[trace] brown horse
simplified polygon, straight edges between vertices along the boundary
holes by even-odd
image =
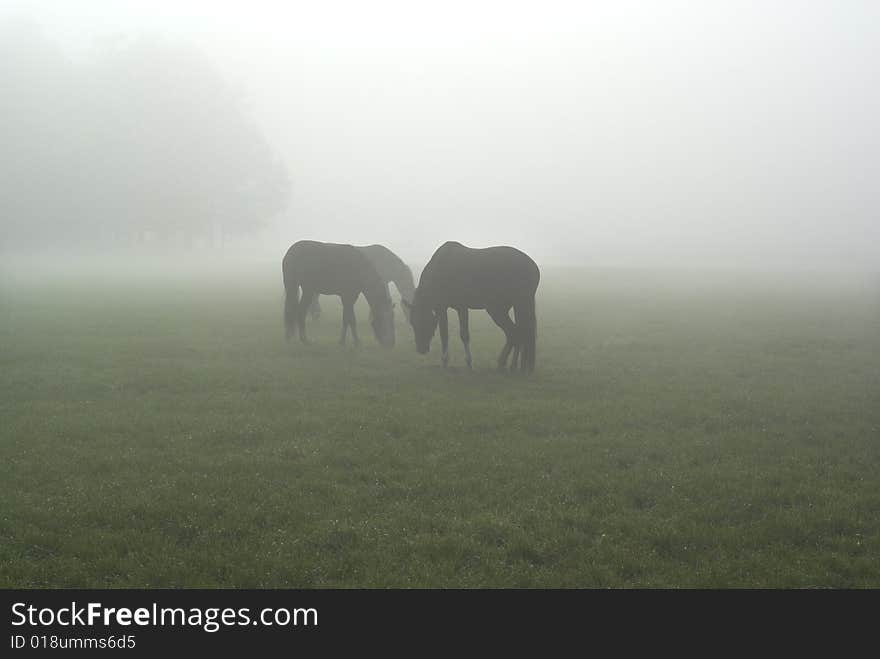
[[[370,260],[379,275],[386,283],[393,283],[397,289],[402,300],[412,302],[415,286],[411,269],[392,250],[382,245],[374,244],[366,246],[354,246]],[[319,317],[321,312],[318,294],[309,308],[311,316],[315,319]],[[403,306],[407,321],[409,321],[409,307]]]
[[[284,257],[282,267],[286,295],[284,316],[287,338],[295,336],[298,330],[301,341],[307,342],[305,326],[306,315],[312,301],[318,294],[339,295],[343,305],[343,324],[340,345],[345,343],[349,326],[355,345],[359,344],[354,311],[354,304],[362,292],[370,307],[370,320],[375,336],[383,347],[393,347],[395,338],[394,333],[393,306],[387,286],[370,261],[362,252],[350,245],[318,242],[304,240],[293,244]]]
[[[411,304],[404,301],[404,305],[410,307],[410,320],[415,333],[417,351],[422,355],[428,352],[433,335],[439,325],[442,345],[442,360],[444,367],[448,362],[448,308],[456,309],[459,317],[460,333],[465,349],[467,365],[471,369],[472,361],[469,345],[468,309],[485,309],[505,334],[506,342],[498,358],[498,367],[505,370],[509,354],[513,351],[511,369],[515,370],[521,357],[521,369],[531,372],[535,366],[536,342],[536,324],[535,297],[540,278],[539,267],[528,255],[512,247],[500,246],[474,250],[457,242],[445,242],[434,254],[422,273]],[[513,308],[516,321],[512,321],[508,312]]]

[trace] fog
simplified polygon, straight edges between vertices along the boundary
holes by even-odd
[[[0,32],[3,126],[0,130],[0,253],[6,256],[86,250],[105,254],[148,248],[178,254],[247,254],[279,259],[291,243],[302,238],[358,244],[384,243],[412,263],[423,263],[445,239],[476,246],[513,244],[547,265],[877,269],[880,219],[880,4],[871,1],[777,2],[261,2],[83,0],[0,3]]]

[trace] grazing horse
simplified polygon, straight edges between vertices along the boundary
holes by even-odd
[[[369,260],[362,252],[350,245],[303,240],[293,244],[285,255],[282,266],[286,297],[284,315],[287,338],[296,335],[298,329],[301,340],[306,344],[305,320],[307,311],[314,298],[319,294],[339,295],[343,305],[343,324],[340,345],[345,343],[349,326],[355,346],[359,344],[354,311],[354,304],[362,292],[370,307],[370,320],[375,336],[383,347],[392,347],[394,343],[393,305],[389,295],[387,286]],[[303,297],[298,296],[301,287]]]
[[[531,372],[535,367],[536,337],[535,297],[540,278],[539,267],[528,255],[512,247],[500,246],[478,249],[466,247],[457,242],[447,242],[438,248],[422,272],[412,303],[403,302],[410,307],[410,318],[415,334],[417,352],[427,354],[434,333],[439,324],[442,346],[442,362],[445,367],[448,362],[448,308],[456,309],[459,319],[460,333],[464,346],[468,368],[473,367],[469,344],[468,309],[485,309],[493,320],[505,332],[506,342],[498,358],[498,369],[506,369],[509,354],[513,351],[511,369],[515,371],[520,356],[522,369]],[[515,314],[515,323],[508,314],[512,306]]]
[[[382,245],[376,244],[367,246],[354,246],[369,259],[384,282],[394,284],[403,300],[411,302],[413,298],[415,287],[412,271],[394,252]],[[318,294],[310,306],[309,311],[313,318],[317,318],[321,312]],[[403,306],[404,311],[407,321],[409,321],[409,306]]]

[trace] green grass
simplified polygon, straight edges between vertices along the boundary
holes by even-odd
[[[238,278],[198,276],[13,279],[0,285],[0,587],[880,587],[880,287],[874,285],[797,283],[796,278],[738,278],[729,274],[547,269],[539,291],[538,369],[532,377],[496,373],[493,367],[502,337],[483,311],[471,313],[475,372],[465,370],[455,315],[451,314],[451,368],[440,369],[437,337],[427,358],[415,353],[411,336],[400,322],[397,348],[384,352],[370,334],[363,302],[359,303],[361,349],[338,347],[339,302],[325,297],[322,320],[309,326],[313,346],[283,341],[280,274],[274,265]]]

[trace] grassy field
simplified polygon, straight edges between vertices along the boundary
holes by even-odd
[[[324,316],[309,328],[315,344],[284,343],[280,267],[274,263],[235,278],[203,274],[5,278],[0,285],[0,587],[880,587],[880,285],[723,273],[545,269],[538,300],[539,327],[537,372],[529,378],[493,370],[502,335],[482,311],[471,314],[475,372],[465,370],[455,314],[451,314],[451,366],[441,370],[437,337],[427,358],[418,355],[400,318],[397,348],[384,352],[370,334],[363,301],[358,308],[361,349],[338,347],[339,301],[324,297]]]

